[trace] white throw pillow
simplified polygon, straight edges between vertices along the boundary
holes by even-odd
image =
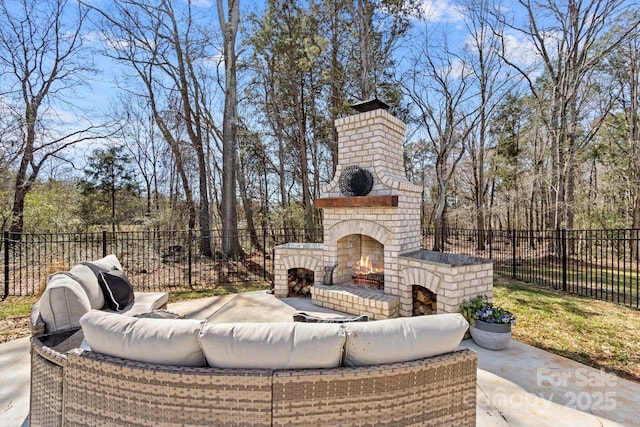
[[[461,341],[468,327],[468,323],[460,313],[450,314],[432,315],[383,320],[371,322],[355,323],[346,324],[347,334],[347,340],[345,348],[345,366],[362,366],[409,361],[429,357],[454,351]]]
[[[205,324],[200,335],[200,342],[209,366],[220,368],[302,369],[313,368],[330,368],[340,366],[344,347],[345,335],[342,326],[337,324],[312,324],[288,322],[270,323]]]
[[[46,325],[46,333],[51,333],[80,327],[79,319],[83,315],[91,310],[91,304],[82,286],[65,272],[51,274],[47,280],[47,285],[39,303],[40,316],[41,316]]]
[[[138,318],[96,310],[92,310],[80,319],[85,338],[92,351],[112,356],[150,363],[185,366],[206,366],[203,353],[198,342],[198,334],[202,325],[202,321],[191,319],[160,319]]]

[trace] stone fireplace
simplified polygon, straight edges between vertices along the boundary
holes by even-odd
[[[423,287],[436,296],[427,302],[438,310],[424,308],[424,314],[456,312],[462,300],[480,294],[492,296],[492,263],[485,259],[420,250],[420,226],[422,188],[408,181],[404,173],[403,142],[406,125],[389,113],[380,101],[374,100],[353,106],[359,113],[336,120],[335,124],[338,134],[338,162],[335,177],[323,190],[322,197],[315,201],[317,207],[323,209],[324,244],[291,243],[275,248],[274,290],[277,297],[291,297],[286,274],[290,269],[303,268],[313,271],[314,284],[310,289],[312,301],[317,305],[357,315],[366,314],[375,319],[414,315],[415,286]]]

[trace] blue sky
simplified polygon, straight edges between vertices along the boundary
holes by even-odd
[[[75,102],[83,111],[92,111],[96,113],[106,112],[113,108],[116,103],[116,96],[122,92],[118,89],[118,82],[122,83],[122,77],[125,72],[125,67],[97,54],[93,57],[98,74],[91,76],[86,80],[87,84],[79,89]],[[446,35],[453,50],[460,49],[465,45],[467,35],[462,12],[458,2],[448,0],[422,0],[421,9],[425,17],[426,28],[430,33],[438,35]],[[531,65],[535,59],[531,43],[514,31],[508,31],[506,35],[507,46],[510,57],[520,64]],[[197,7],[199,13],[210,21],[212,33],[219,33],[215,3],[208,0],[196,0],[191,3]],[[82,121],[76,112],[63,105],[57,105],[54,114],[69,126],[73,126]],[[88,27],[84,37],[86,43],[92,47],[99,48],[101,44],[101,37],[95,29]],[[247,14],[261,8],[264,3],[260,1],[241,1],[242,15]],[[418,38],[425,29],[424,23],[416,21],[413,32]],[[85,145],[77,147],[75,156],[81,157],[92,148]],[[93,4],[109,4],[108,0],[94,0]],[[408,51],[412,47],[410,42],[401,48]],[[400,52],[399,57],[403,58],[408,57]],[[400,67],[406,66],[400,59]],[[185,0],[179,0],[183,5]],[[211,66],[216,66],[213,60]],[[517,4],[516,1],[508,4]]]

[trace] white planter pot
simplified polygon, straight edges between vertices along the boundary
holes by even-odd
[[[511,329],[511,324],[492,324],[476,320],[475,326],[470,326],[470,333],[474,341],[481,347],[491,350],[501,350],[507,347],[512,338]]]

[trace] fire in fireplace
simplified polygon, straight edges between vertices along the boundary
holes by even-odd
[[[368,256],[362,255],[359,261],[356,262],[353,266],[353,272],[352,277],[353,283],[364,287],[376,289],[384,289],[384,266],[375,265]]]

